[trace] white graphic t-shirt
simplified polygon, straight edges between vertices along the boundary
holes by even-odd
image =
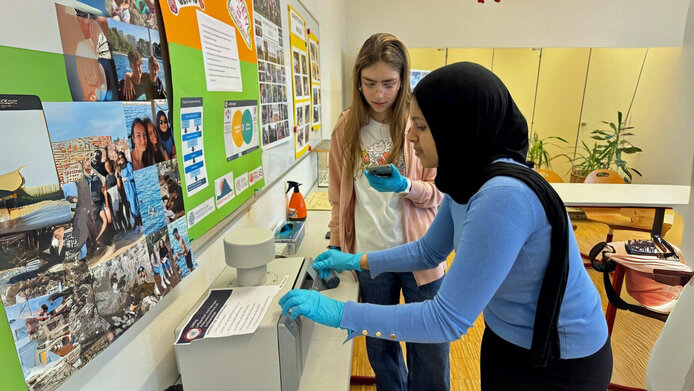
[[[355,209],[355,252],[380,250],[396,246],[404,243],[403,209],[403,195],[390,192],[380,192],[371,187],[363,174],[360,170],[356,175],[354,181],[354,186],[356,198]],[[360,131],[360,138],[362,162],[364,166],[369,165],[386,164],[392,145],[389,126],[371,119]],[[404,157],[402,155],[394,162],[403,176],[405,172]]]

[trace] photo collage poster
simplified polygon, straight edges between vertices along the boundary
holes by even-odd
[[[255,38],[258,61],[259,95],[261,112],[261,120],[262,148],[266,149],[287,142],[291,133],[288,114],[289,109],[286,83],[287,79],[283,34],[281,27],[281,9],[279,0],[254,0],[254,20]]]
[[[50,2],[46,6],[55,7],[56,30],[63,53],[67,95],[74,102],[41,101],[40,96],[51,92],[33,91],[37,95],[0,95],[0,120],[10,129],[23,129],[4,141],[0,158],[0,294],[26,385],[31,390],[54,390],[120,336],[197,267],[191,251],[178,166],[166,94],[164,71],[154,5],[151,1],[84,0],[71,7]]]
[[[294,113],[295,122],[294,126],[295,140],[295,158],[302,156],[309,149],[310,145],[309,141],[312,121],[311,104],[311,94],[309,76],[309,61],[307,53],[307,40],[306,23],[302,16],[292,7],[288,6],[291,54],[292,62],[292,79],[293,91]]]
[[[309,43],[309,54],[311,82],[311,100],[312,104],[311,119],[311,126],[314,131],[320,130],[321,126],[321,84],[319,59],[319,49],[318,38],[311,32],[309,35],[308,45]]]

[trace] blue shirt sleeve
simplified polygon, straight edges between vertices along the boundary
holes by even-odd
[[[389,306],[349,302],[345,306],[340,327],[358,331],[354,335],[380,336],[387,339],[426,343],[436,343],[456,340],[465,333],[486,306],[504,281],[517,258],[522,247],[535,228],[535,211],[526,194],[519,186],[493,186],[484,188],[471,198],[464,213],[459,212],[462,208],[451,209],[452,200],[444,202],[434,222],[424,238],[412,244],[381,252],[369,253],[369,262],[373,272],[395,269],[394,264],[405,261],[404,257],[413,255],[424,258],[419,261],[408,261],[413,265],[419,262],[425,264],[451,248],[452,238],[458,237],[455,247],[456,255],[435,299],[422,302]],[[375,264],[371,266],[372,254]],[[455,231],[462,232],[455,236]]]
[[[372,278],[384,272],[403,272],[421,270],[437,267],[441,262],[445,260],[453,249],[454,226],[450,208],[450,197],[445,197],[435,218],[426,233],[418,240],[389,249],[367,253],[370,271]]]

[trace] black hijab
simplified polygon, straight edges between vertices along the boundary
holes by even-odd
[[[560,358],[559,337],[557,327],[560,310],[568,278],[568,220],[563,202],[554,190],[540,175],[526,167],[502,162],[491,164],[496,159],[504,157],[525,164],[528,145],[527,123],[501,80],[485,68],[477,64],[462,62],[442,67],[425,76],[417,85],[413,93],[429,127],[435,142],[439,161],[435,183],[440,190],[450,196],[458,203],[466,204],[485,182],[495,176],[507,176],[522,180],[538,197],[552,226],[550,258],[540,290],[534,322],[530,356],[533,366],[546,366],[549,358]]]
[[[439,157],[439,163],[435,183],[440,190],[449,195],[458,203],[465,204],[482,184],[482,171],[494,160],[501,157],[507,157],[525,164],[528,146],[527,123],[504,85],[498,77],[480,65],[467,62],[461,62],[442,67],[425,76],[417,85],[413,93],[434,137]]]

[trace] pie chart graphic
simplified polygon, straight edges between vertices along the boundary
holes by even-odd
[[[233,115],[232,122],[231,130],[232,138],[236,147],[241,147],[244,139],[243,134],[243,126],[242,119],[243,115],[242,115],[241,111],[235,111]]]
[[[253,137],[253,119],[250,110],[247,109],[242,112],[241,110],[234,112],[232,120],[231,132],[234,143],[237,147],[241,147],[243,143],[250,144]]]
[[[244,143],[251,144],[253,137],[253,118],[251,113],[249,109],[245,109],[243,113],[242,120],[243,128],[242,132]]]

